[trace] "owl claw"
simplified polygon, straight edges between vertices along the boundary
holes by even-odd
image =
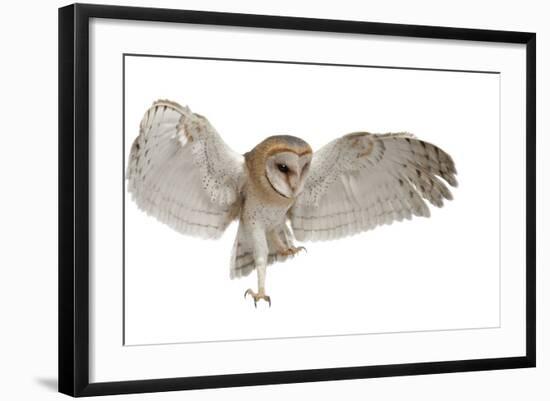
[[[301,251],[305,251],[307,254],[307,250],[305,247],[301,246],[297,247],[292,246],[278,253],[283,256],[293,256],[297,254]]]
[[[251,295],[252,299],[253,299],[255,308],[257,308],[257,302],[262,299],[268,302],[269,307],[271,307],[271,300],[269,296],[262,292],[256,293],[251,289],[250,288],[246,290],[244,294],[244,298],[246,299],[247,295]]]

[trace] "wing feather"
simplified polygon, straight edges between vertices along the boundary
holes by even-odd
[[[425,200],[438,207],[443,207],[444,199],[451,200],[452,195],[445,182],[452,186],[457,186],[455,165],[451,157],[437,146],[418,139],[407,133],[383,134],[353,133],[334,140],[314,154],[309,174],[302,193],[288,214],[297,240],[324,240],[338,238],[368,230],[378,226],[418,216],[429,217],[430,211]]]
[[[132,146],[127,169],[128,189],[139,208],[181,233],[208,238],[218,238],[236,215],[241,202],[240,192],[244,177],[244,158],[233,151],[227,146],[207,119],[174,102],[161,100],[154,103],[145,113],[140,125],[140,132]]]

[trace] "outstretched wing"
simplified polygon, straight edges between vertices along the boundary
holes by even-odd
[[[188,108],[167,100],[156,101],[145,114],[140,124],[140,132],[132,146],[127,169],[128,189],[139,208],[180,232],[205,238],[218,238],[237,215],[241,203],[240,190],[243,180],[244,157],[231,150],[224,142],[206,118],[194,113]]]
[[[452,199],[451,193],[440,177],[452,186],[457,186],[455,165],[451,157],[435,145],[422,141],[407,133],[383,134],[353,133],[334,140],[315,153],[312,160],[310,171],[303,190],[289,214],[294,233],[298,240],[325,240],[338,238],[368,230],[383,224],[390,224],[396,220],[410,219],[412,215],[429,217],[430,212],[424,198],[437,207],[443,206],[443,199]]]

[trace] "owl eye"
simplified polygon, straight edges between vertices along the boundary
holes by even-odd
[[[278,169],[282,172],[285,173],[287,173],[289,170],[288,166],[285,164],[277,164]]]

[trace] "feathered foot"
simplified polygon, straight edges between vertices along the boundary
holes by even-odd
[[[301,246],[297,247],[292,246],[288,248],[277,253],[281,256],[293,256],[300,252],[301,251],[305,251],[307,254],[307,250],[305,247]]]
[[[246,300],[246,296],[250,294],[254,301],[254,306],[257,307],[257,303],[258,301],[263,299],[264,301],[268,302],[270,308],[271,306],[271,300],[269,296],[265,294],[263,290],[261,290],[257,293],[256,293],[251,289],[250,288],[245,291],[244,297]]]

